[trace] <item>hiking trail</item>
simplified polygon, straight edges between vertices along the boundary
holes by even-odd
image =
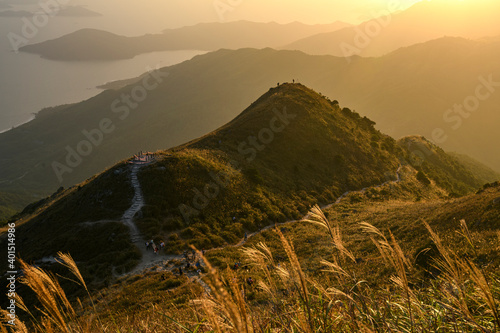
[[[184,268],[187,260],[184,255],[176,255],[154,254],[152,250],[147,250],[145,244],[146,240],[143,239],[133,220],[136,213],[139,212],[144,205],[144,199],[139,181],[137,177],[137,172],[143,164],[134,164],[132,168],[131,177],[131,182],[134,189],[134,196],[131,207],[123,214],[122,222],[129,227],[133,243],[141,250],[142,256],[141,262],[131,271],[122,275],[123,276],[140,273],[148,270],[157,272],[168,271],[173,273],[177,273],[179,266]],[[292,220],[272,225],[267,226],[253,233],[249,234],[238,243],[233,245],[227,245],[223,247],[215,248],[206,251],[211,251],[223,249],[227,247],[239,247],[243,245],[254,236],[265,231],[278,226],[282,226],[302,221],[308,218],[309,213],[299,220]],[[370,188],[378,188],[388,184],[401,182],[401,178],[400,171],[402,167],[401,164],[396,172],[397,177],[396,180],[389,180],[379,185],[352,191],[345,192],[333,203],[321,207],[322,211],[340,203],[348,194],[358,192],[363,193]],[[198,273],[191,271],[184,271],[185,275],[202,285],[206,292],[210,293],[210,288],[202,281],[201,277]],[[203,261],[196,255],[192,262],[200,261],[201,265],[205,266]]]

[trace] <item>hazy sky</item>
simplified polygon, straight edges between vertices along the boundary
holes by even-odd
[[[311,24],[320,23],[330,23],[340,20],[352,23],[359,23],[380,15],[383,11],[392,8],[398,10],[403,10],[420,1],[430,1],[444,4],[443,9],[444,19],[452,8],[464,7],[471,3],[471,8],[486,3],[498,5],[500,0],[199,0],[48,0],[0,0],[0,5],[9,3],[21,8],[30,4],[35,8],[40,3],[53,1],[68,2],[68,5],[80,5],[103,14],[103,18],[79,20],[68,18],[68,22],[74,25],[74,30],[86,27],[91,27],[127,35],[138,35],[146,33],[155,33],[167,28],[173,28],[205,22],[247,20],[251,21],[287,23],[297,21]]]
[[[100,8],[104,11],[119,6],[124,12],[151,15],[159,19],[166,19],[165,26],[174,27],[190,23],[217,21],[221,18],[217,12],[216,7],[229,9],[224,13],[224,19],[228,21],[239,20],[266,21],[275,21],[281,23],[286,23],[294,21],[299,21],[307,23],[330,23],[337,20],[344,20],[357,21],[368,18],[372,15],[371,11],[388,8],[390,1],[400,4],[401,10],[420,0],[417,0],[317,0],[180,0],[144,0],[140,2],[133,0],[90,0],[95,6],[91,7]],[[89,0],[81,2],[89,3]],[[139,2],[139,8],[136,7]]]
[[[172,28],[204,22],[245,20],[265,22],[274,21],[280,23],[286,23],[297,21],[313,24],[318,23],[330,23],[339,20],[357,23],[371,18],[383,9],[387,9],[390,3],[395,3],[399,9],[404,9],[421,0],[273,0],[128,0],[69,0],[68,5],[83,5],[90,9],[97,11],[105,15],[106,23],[100,25],[118,33],[136,34],[150,32],[155,32],[168,28]],[[0,4],[5,3],[11,3],[16,5],[31,4],[35,5],[48,0],[0,0]]]

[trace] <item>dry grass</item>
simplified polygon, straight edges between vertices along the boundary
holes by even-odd
[[[314,207],[307,220],[326,229],[333,262],[323,258],[321,262],[323,266],[321,278],[307,275],[302,261],[297,254],[296,247],[303,239],[292,239],[278,229],[269,232],[274,238],[273,248],[260,239],[240,252],[253,273],[230,269],[218,270],[204,257],[207,273],[204,278],[211,291],[203,296],[194,293],[186,311],[173,307],[167,310],[161,303],[145,305],[141,309],[107,314],[102,323],[96,320],[103,312],[100,304],[84,306],[85,310],[76,311],[53,276],[38,268],[22,263],[25,276],[22,282],[30,287],[40,298],[42,317],[31,316],[31,321],[3,331],[18,332],[233,332],[241,333],[304,332],[495,332],[500,328],[498,302],[500,295],[500,283],[496,277],[486,272],[482,266],[476,264],[473,257],[464,258],[451,250],[427,222],[423,224],[440,255],[434,258],[434,266],[439,272],[431,284],[421,287],[413,274],[414,268],[408,255],[391,231],[383,231],[368,223],[359,224],[379,251],[378,265],[385,265],[392,275],[387,284],[388,289],[370,287],[351,267],[362,264],[357,261],[355,254],[342,239],[339,225],[334,225],[319,208]],[[80,285],[89,292],[76,264],[69,255],[59,254],[62,264],[71,271]],[[474,235],[462,220],[458,226],[461,238],[475,251]],[[250,285],[245,282],[249,273],[256,277],[256,284]],[[26,311],[30,311],[19,298],[18,306]]]

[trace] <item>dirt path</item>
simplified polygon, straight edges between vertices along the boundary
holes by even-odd
[[[132,165],[130,177],[131,183],[134,190],[134,195],[131,206],[122,216],[121,222],[126,225],[129,229],[132,242],[141,252],[142,257],[140,263],[131,271],[120,276],[124,276],[142,273],[148,270],[157,272],[166,271],[177,273],[179,267],[185,267],[186,263],[186,258],[182,255],[175,255],[155,254],[151,247],[148,249],[146,245],[147,240],[143,237],[134,221],[134,217],[144,206],[145,202],[141,186],[137,174],[141,167],[150,164],[151,162],[147,163],[139,162]],[[202,286],[208,294],[210,288],[202,281],[200,275],[192,269],[183,273]],[[194,266],[196,260],[190,261]]]
[[[122,222],[129,227],[133,243],[141,250],[142,256],[142,260],[132,271],[123,275],[136,274],[147,271],[157,271],[155,272],[168,271],[177,273],[179,267],[185,267],[187,261],[184,255],[165,255],[163,254],[155,255],[152,250],[147,250],[145,244],[146,240],[142,238],[133,220],[135,215],[144,205],[144,199],[139,181],[136,175],[142,164],[133,164],[131,175],[131,181],[135,192],[131,207],[123,214]],[[308,214],[299,220],[293,220],[267,226],[256,232],[249,234],[238,243],[234,245],[228,245],[224,247],[210,249],[209,251],[219,250],[228,247],[238,247],[242,246],[249,240],[256,235],[277,226],[283,226],[301,221],[308,218]],[[334,203],[320,207],[323,209],[327,209],[341,202],[341,200],[351,193],[363,193],[370,188],[378,188],[391,183],[395,184],[401,182],[400,171],[402,167],[400,165],[396,172],[397,176],[397,180],[385,182],[379,185],[365,188],[361,190],[344,192]],[[191,278],[202,285],[207,293],[210,289],[201,279],[198,273],[192,270],[185,272],[185,275]],[[203,261],[197,257],[190,262],[193,264],[198,260],[203,265]]]
[[[141,261],[135,269],[130,273],[138,272],[144,269],[164,262],[173,259],[177,259],[178,256],[170,256],[155,254],[151,247],[148,251],[146,247],[146,241],[138,229],[134,221],[134,217],[142,208],[145,202],[141,187],[137,174],[140,168],[150,163],[134,163],[131,169],[131,173],[130,178],[132,186],[134,190],[134,195],[131,206],[123,215],[120,221],[129,228],[131,240],[136,247],[141,251],[142,257]]]
[[[396,172],[397,180],[391,181],[387,181],[379,185],[370,187],[364,188],[360,190],[352,191],[348,191],[341,195],[335,202],[321,207],[322,210],[328,209],[337,204],[341,203],[342,199],[343,199],[348,195],[352,193],[363,193],[367,190],[371,188],[379,188],[388,184],[392,183],[396,184],[401,182],[401,177],[400,173],[402,166],[400,165]],[[238,247],[243,245],[252,237],[262,232],[275,227],[276,226],[283,226],[294,223],[302,221],[309,218],[309,214],[306,214],[302,219],[298,220],[293,220],[267,226],[256,232],[247,235],[247,238],[242,239],[238,244],[234,245],[230,245],[228,246]]]

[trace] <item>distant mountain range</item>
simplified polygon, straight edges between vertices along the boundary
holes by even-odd
[[[345,59],[328,56],[310,56],[299,52],[287,51],[244,49],[235,51],[223,50],[196,57],[189,61],[125,82],[84,102],[47,109],[40,112],[35,120],[0,135],[0,156],[10,156],[0,161],[2,172],[0,191],[31,194],[23,203],[32,202],[35,195],[47,195],[61,186],[70,186],[141,150],[155,150],[175,146],[211,131],[229,121],[242,109],[258,97],[261,91],[278,82],[290,81],[294,78],[330,96],[336,96],[342,102],[377,122],[377,127],[395,137],[418,134],[433,140],[447,150],[465,153],[496,170],[500,170],[500,160],[495,143],[500,140],[498,131],[500,94],[496,91],[500,76],[500,43],[496,41],[471,41],[454,38],[446,38],[406,48],[380,58],[355,58],[347,67]],[[477,111],[468,113],[454,111],[454,106],[467,102],[479,86],[481,94],[489,93],[488,98],[481,100]],[[139,103],[128,104],[124,98],[147,82],[152,85],[156,79],[159,84]],[[89,143],[92,149],[88,157],[76,153],[78,149],[88,148],[89,136],[98,144]],[[104,124],[108,133],[92,138],[92,134]]]
[[[397,6],[391,5],[392,15],[388,10],[373,14],[373,18],[356,26],[341,22],[323,25],[307,25],[299,23],[292,23],[283,25],[275,23],[259,23],[242,21],[225,23],[206,23],[193,26],[166,30],[161,34],[151,34],[134,37],[119,36],[105,31],[86,29],[77,31],[59,38],[23,47],[22,51],[38,54],[49,59],[78,61],[128,59],[142,53],[157,51],[190,49],[212,51],[222,48],[234,49],[246,47],[259,48],[269,47],[290,50],[297,50],[314,55],[332,55],[346,57],[355,55],[366,56],[381,56],[400,48],[447,36],[475,39],[500,35],[500,25],[496,15],[500,10],[500,2],[488,0],[477,0],[472,8],[467,1],[457,1],[451,5],[448,0],[420,1],[404,11],[398,11]]]
[[[404,11],[381,17],[375,17],[357,26],[349,27],[332,32],[327,32],[307,37],[284,46],[282,49],[299,50],[309,54],[321,55],[350,56],[354,55],[367,56],[381,56],[399,48],[447,36],[461,37],[475,39],[483,37],[500,35],[500,21],[496,18],[500,10],[500,1],[482,0],[475,1],[472,8],[468,1],[455,1],[451,4],[445,0],[434,0],[432,1],[421,1]]]
[[[22,47],[21,51],[39,54],[45,58],[57,60],[80,61],[128,59],[143,53],[158,51],[177,50],[201,50],[212,51],[222,48],[236,49],[246,47],[260,48],[269,47],[277,47],[314,34],[333,31],[349,26],[349,24],[341,22],[322,25],[308,25],[296,22],[288,24],[262,23],[240,21],[227,23],[206,23],[175,29],[169,29],[160,34],[151,34],[134,37],[126,37],[95,29],[83,29],[56,39]]]

